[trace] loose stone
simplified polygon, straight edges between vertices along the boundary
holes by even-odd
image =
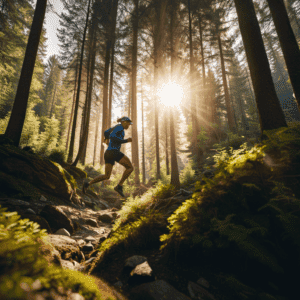
[[[62,228],[55,232],[56,235],[61,235],[70,236],[70,233],[64,228]]]
[[[36,215],[36,213],[33,209],[29,208],[25,210],[24,213],[28,214],[32,214]]]

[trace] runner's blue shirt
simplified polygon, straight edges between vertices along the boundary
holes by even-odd
[[[107,150],[115,150],[120,151],[121,145],[121,144],[126,143],[129,141],[126,139],[124,139],[125,134],[123,126],[120,124],[116,126],[115,126],[113,130],[109,136],[109,131],[111,128],[105,131],[104,134],[105,138],[108,138],[108,134],[110,141]]]

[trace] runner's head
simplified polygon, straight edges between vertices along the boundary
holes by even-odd
[[[126,117],[121,117],[123,118],[119,118],[117,121],[118,123],[119,121],[122,125],[124,129],[128,129],[130,127],[128,126],[132,124],[132,120],[131,122],[130,118]]]

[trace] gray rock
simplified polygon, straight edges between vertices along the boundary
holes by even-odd
[[[157,280],[157,281],[146,283],[132,289],[131,292],[131,299],[134,300],[146,299],[149,300],[190,300],[190,298],[177,290],[172,286],[170,284],[163,280]]]
[[[27,214],[32,214],[36,215],[36,213],[33,209],[29,208],[25,210],[24,213]]]
[[[77,270],[76,269],[74,265],[71,261],[62,259],[61,262],[63,269]]]
[[[81,247],[82,247],[87,243],[82,239],[78,239],[80,240],[77,240],[78,245]]]
[[[137,266],[145,262],[146,260],[147,262],[147,258],[143,256],[140,256],[136,255],[131,257],[130,257],[126,259],[125,263],[125,267],[135,268]]]
[[[87,220],[86,220],[85,224],[93,227],[98,227],[98,223],[93,219],[89,219]]]
[[[45,202],[49,201],[46,199],[48,198],[46,198],[42,195],[41,194],[40,201]]]
[[[71,236],[72,239],[79,240],[84,238],[81,236]]]
[[[201,287],[197,284],[193,282],[189,282],[188,285],[188,290],[190,295],[192,299],[207,299],[216,300],[214,296],[206,290],[205,289]]]
[[[80,261],[81,256],[80,251],[80,249],[76,241],[71,238],[67,236],[61,235],[57,235],[49,234],[48,237],[49,242],[59,251],[63,259],[67,259],[71,258],[75,260]]]
[[[70,233],[64,228],[62,228],[55,232],[56,235],[59,235],[70,236]]]
[[[52,230],[54,232],[60,229],[60,228],[64,228],[70,232],[72,234],[74,230],[72,222],[66,215],[63,211],[62,209],[57,206],[47,205],[46,204],[40,213],[40,216],[46,219]]]
[[[85,298],[81,295],[78,293],[72,293],[68,298],[68,300],[85,300]]]
[[[87,242],[94,242],[97,240],[95,238],[91,236],[88,236],[83,239]]]
[[[209,288],[209,282],[202,277],[197,280],[197,284],[198,284],[207,288]]]
[[[85,245],[82,247],[81,248],[83,252],[90,252],[94,250],[94,248],[92,244],[91,243],[90,241],[89,243]]]
[[[102,214],[104,215],[100,215],[98,218],[99,221],[106,223],[111,223],[115,220],[114,219],[111,215],[107,214]]]
[[[128,283],[131,285],[137,285],[142,284],[148,282],[154,281],[155,279],[152,273],[152,270],[147,261],[141,264],[140,264],[133,269],[130,274],[130,279],[129,277]]]
[[[28,202],[16,199],[6,198],[0,198],[0,203],[1,205],[5,205],[22,206],[28,207],[30,206],[30,202],[29,204]]]

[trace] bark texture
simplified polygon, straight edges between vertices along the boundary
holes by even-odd
[[[272,80],[271,71],[264,46],[258,22],[256,16],[252,0],[234,0],[238,17],[239,25],[245,49],[251,77],[253,85],[260,121],[261,131],[274,129],[287,126],[278,98],[276,94],[274,84]]]
[[[10,119],[6,130],[5,135],[12,140],[15,146],[19,146],[21,136],[26,114],[27,107],[30,88],[39,44],[47,4],[47,0],[37,0],[35,11],[31,28],[26,49],[19,82]]]

